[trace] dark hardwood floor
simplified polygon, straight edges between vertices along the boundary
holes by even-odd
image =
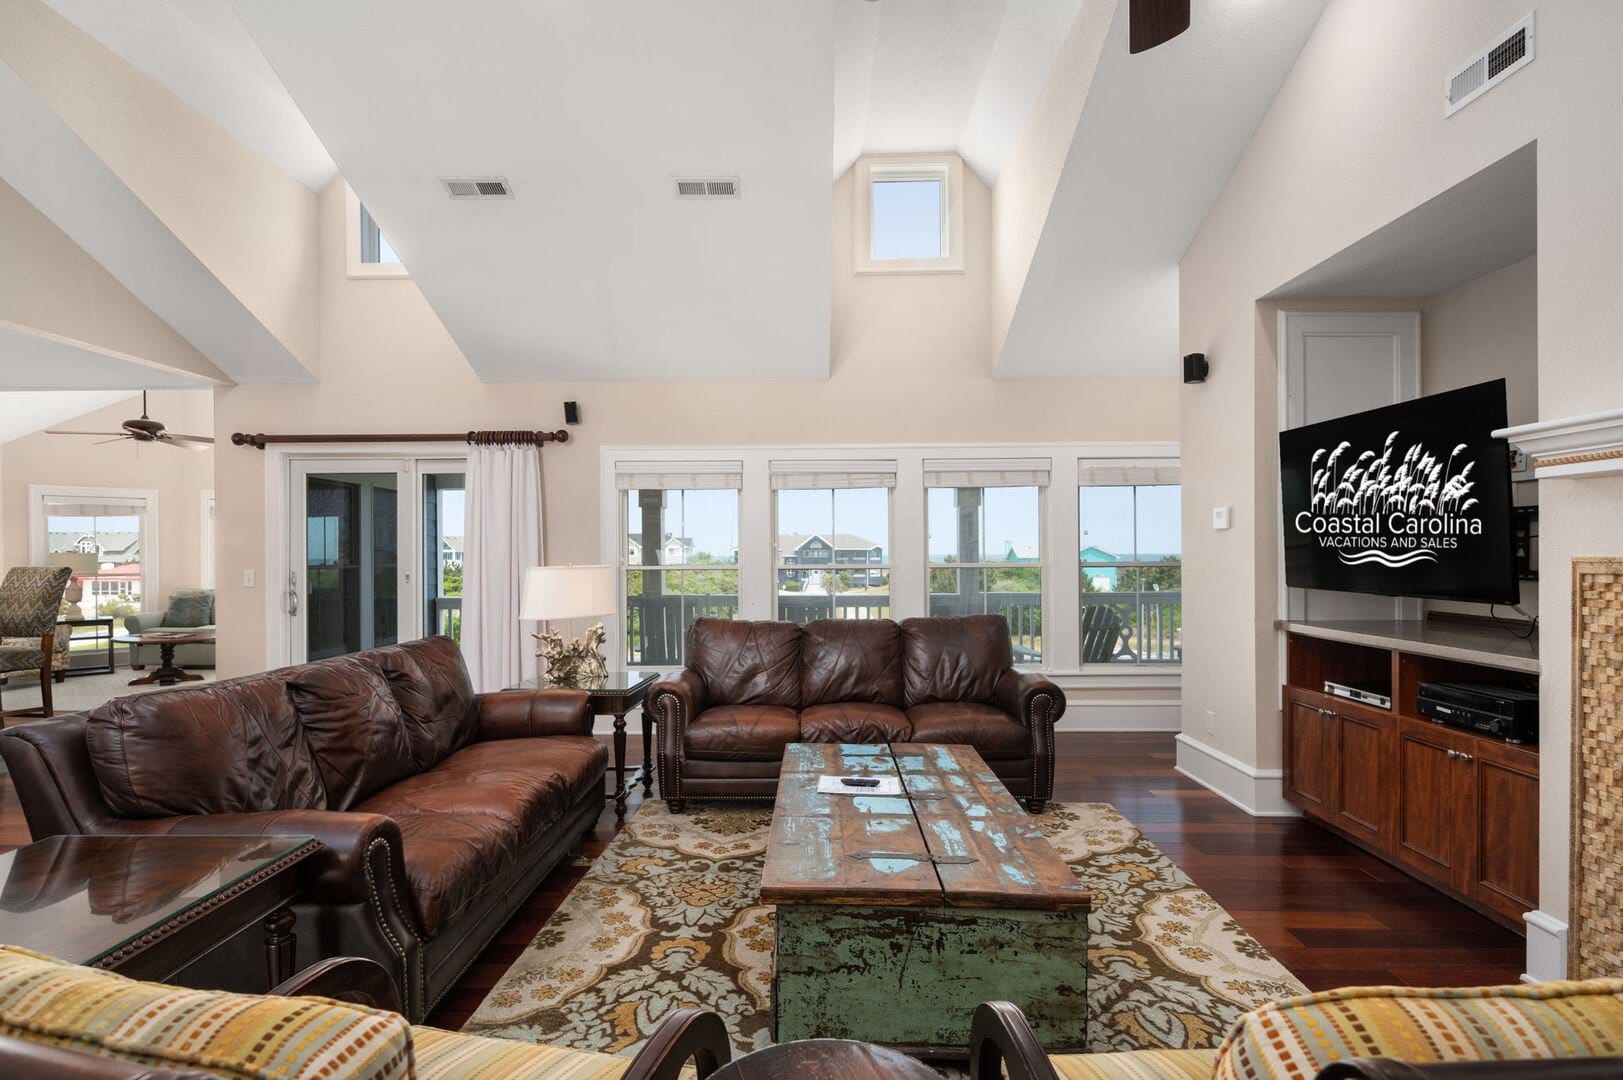
[[[1175,771],[1171,734],[1060,734],[1055,796],[1062,800],[1111,802],[1313,990],[1360,984],[1462,985],[1516,982],[1524,968],[1524,940],[1327,832],[1299,819],[1255,819]],[[430,1017],[432,1025],[459,1028],[582,876],[616,831],[612,805],[607,805],[596,830],[573,860],[545,881]],[[11,782],[0,780],[0,850],[28,842],[27,832]],[[627,758],[640,761],[640,743],[633,737]],[[639,785],[630,812],[641,804]]]

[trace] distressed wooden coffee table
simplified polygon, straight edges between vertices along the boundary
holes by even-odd
[[[927,1056],[966,1056],[972,1012],[984,1000],[1012,1000],[1024,1010],[1043,1045],[1050,1051],[1085,1049],[1088,892],[974,750],[967,746],[923,744],[865,745],[796,743],[786,748],[761,883],[761,901],[777,905],[773,1016],[775,1041],[838,1037],[882,1044]],[[816,790],[823,774],[900,777],[903,795],[824,795]]]

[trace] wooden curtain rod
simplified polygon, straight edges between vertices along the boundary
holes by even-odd
[[[462,442],[470,445],[497,446],[539,445],[550,442],[567,443],[570,435],[564,428],[553,431],[502,430],[475,431],[453,434],[296,434],[232,433],[232,445],[247,446],[263,450],[269,443],[374,443],[397,442]]]

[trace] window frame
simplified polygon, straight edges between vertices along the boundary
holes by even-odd
[[[930,599],[934,595],[929,588],[930,574],[936,570],[988,570],[1035,566],[1038,570],[1038,610],[1045,623],[1049,604],[1051,545],[1048,541],[1048,484],[1030,484],[932,485],[926,482],[923,488],[923,504],[925,512],[924,545],[925,615],[930,615]],[[984,492],[1000,487],[1013,489],[1032,487],[1037,491],[1037,528],[1039,555],[1036,563],[1011,563],[1005,560],[988,560],[984,558],[976,562],[939,563],[932,560],[928,548],[928,522],[929,496],[931,491],[980,490],[983,494],[982,514],[984,514]],[[1050,655],[1045,632],[1042,659],[1036,666],[1016,656],[1015,665],[1047,670]],[[982,588],[983,595],[989,590]]]
[[[159,490],[94,486],[29,483],[28,487],[30,563],[45,566],[49,561],[47,528],[49,516],[44,505],[47,499],[78,499],[90,502],[101,500],[140,503],[141,587],[142,610],[156,610],[146,604],[167,604],[167,598],[160,593],[160,542],[161,532]],[[89,592],[92,597],[100,580],[99,576],[92,580]]]
[[[616,590],[619,609],[615,615],[615,634],[609,639],[614,641],[617,654],[615,662],[627,670],[665,670],[671,665],[661,662],[631,662],[628,645],[629,575],[633,572],[658,572],[717,571],[731,572],[738,576],[737,600],[735,606],[741,618],[743,610],[743,578],[739,558],[732,563],[698,563],[684,562],[672,564],[631,563],[628,549],[630,536],[630,496],[633,491],[652,490],[689,492],[706,491],[731,491],[738,499],[737,536],[741,555],[743,542],[742,493],[738,488],[694,486],[690,487],[614,489],[619,525],[614,539],[618,540],[616,558],[609,563],[618,567]],[[679,638],[675,647],[680,654],[679,661],[685,662],[685,642]]]
[[[345,188],[345,222],[344,239],[348,277],[354,279],[408,279],[411,275],[403,263],[363,262],[363,219],[361,203],[356,193],[346,183]]]
[[[887,582],[887,609],[891,614],[883,617],[894,618],[895,600],[891,584],[895,549],[892,538],[895,526],[895,485],[852,487],[810,487],[774,488],[771,492],[771,528],[772,546],[771,587],[773,595],[773,618],[779,618],[779,576],[782,572],[807,569],[808,563],[786,564],[780,540],[783,535],[779,520],[779,497],[785,492],[829,492],[832,498],[834,492],[845,490],[867,491],[880,490],[886,492],[886,535],[883,547],[886,557],[882,564],[841,562],[837,559],[838,545],[832,546],[830,562],[825,566],[809,567],[815,569],[826,569],[831,573],[841,570],[872,572],[876,570],[883,571]],[[831,601],[829,618],[843,618],[834,613],[833,594],[829,594]],[[838,537],[838,520],[834,524],[834,540]],[[743,525],[740,521],[740,540],[742,545]]]
[[[868,155],[858,159],[853,168],[855,199],[853,256],[855,274],[961,273],[965,270],[964,190],[964,166],[961,158],[951,153]],[[925,179],[942,181],[941,225],[942,229],[942,256],[938,258],[906,259],[875,259],[872,254],[873,224],[873,187],[876,182]]]
[[[1081,586],[1090,569],[1135,570],[1162,568],[1172,565],[1177,567],[1181,583],[1184,565],[1182,543],[1175,563],[1146,561],[1140,557],[1138,534],[1138,492],[1140,488],[1157,487],[1177,487],[1182,501],[1182,480],[1175,483],[1088,484],[1081,482],[1079,475],[1077,527],[1078,543],[1077,574],[1078,604],[1082,606]],[[1110,488],[1131,488],[1133,495],[1133,551],[1131,559],[1112,562],[1089,561],[1083,558],[1081,508],[1081,491],[1089,487]],[[1146,660],[1140,655],[1130,660],[1115,659],[1094,663],[1083,662],[1079,653],[1079,665],[1084,672],[1126,669],[1149,672],[1182,671],[1182,645],[1179,641],[1176,660]],[[1182,629],[1182,587],[1180,583],[1179,594],[1179,637]],[[1132,595],[1142,598],[1146,590],[1140,588],[1131,591]],[[1169,464],[1178,465],[1177,459],[1166,459]],[[1138,603],[1141,619],[1143,606],[1141,598]]]

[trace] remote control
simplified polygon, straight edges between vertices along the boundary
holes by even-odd
[[[879,786],[880,781],[875,778],[862,778],[842,777],[841,784],[847,786],[869,788]]]

